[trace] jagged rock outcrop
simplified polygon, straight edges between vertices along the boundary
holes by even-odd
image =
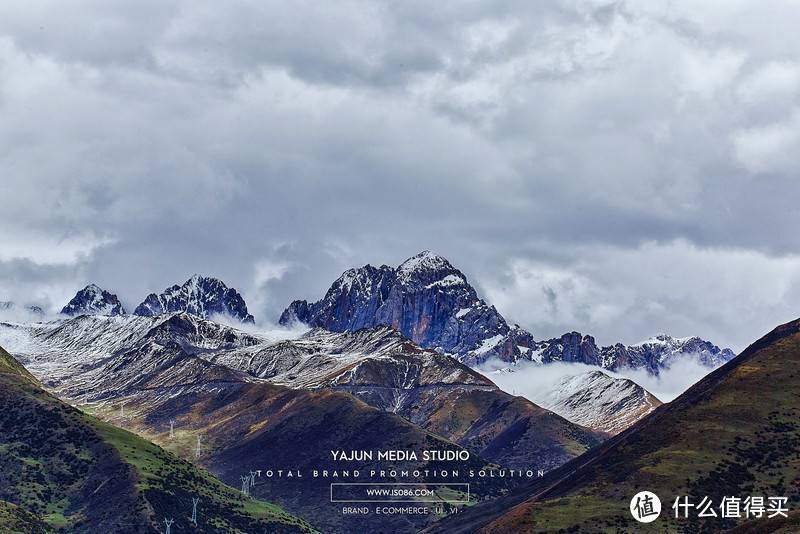
[[[429,251],[423,251],[394,268],[385,265],[378,267],[369,265],[348,270],[335,281],[322,299],[312,303],[302,300],[292,302],[278,320],[284,325],[299,322],[337,332],[351,331],[378,326],[391,326],[421,346],[453,355],[468,365],[477,366],[493,358],[512,363],[521,360],[529,360],[540,363],[571,362],[597,366],[612,370],[625,367],[644,368],[655,374],[681,356],[696,358],[703,365],[714,367],[734,357],[733,352],[696,337],[677,339],[662,334],[637,345],[625,346],[621,344],[599,347],[593,337],[570,331],[558,338],[536,342],[530,333],[516,325],[510,325],[496,309],[479,297],[464,275],[445,258]]]
[[[540,363],[560,362],[577,363],[583,363],[589,365],[602,365],[600,351],[593,337],[589,335],[584,335],[578,332],[564,333],[561,337],[545,341],[537,342],[531,354],[531,360]]]
[[[477,504],[434,525],[423,533],[510,532],[717,532],[800,533],[800,518],[790,503],[788,514],[770,519],[746,514],[705,514],[689,513],[679,519],[664,511],[646,528],[627,510],[627,499],[645,488],[657,495],[686,495],[690,504],[708,499],[719,511],[719,503],[728,495],[781,495],[787,503],[800,502],[800,488],[797,484],[796,460],[800,441],[800,384],[795,371],[800,363],[800,319],[778,327],[749,346],[735,358],[706,376],[678,397],[659,408],[627,430],[562,467],[497,500]],[[590,502],[592,513],[585,513]]]
[[[509,361],[515,361],[529,352],[533,342],[531,334],[516,326],[509,326],[499,312],[480,298],[463,273],[454,267],[443,257],[429,251],[423,251],[394,268],[384,265],[378,268],[370,265],[349,270],[333,283],[324,298],[316,302],[295,301],[281,314],[280,323],[286,325],[297,321],[316,327],[338,332],[385,325],[395,328],[420,346],[455,355],[467,363],[476,364],[493,357]]]
[[[697,362],[709,367],[716,367],[734,358],[735,354],[730,348],[721,348],[710,342],[695,336],[680,338],[674,338],[665,334],[661,334],[640,343],[626,347],[619,344],[601,349],[601,357],[604,367],[612,370],[623,367],[636,368],[643,368],[654,374],[658,374],[659,369],[669,366],[677,360],[687,356],[697,360]]]
[[[78,292],[61,311],[62,314],[73,316],[78,315],[124,315],[126,311],[116,295],[94,284],[89,284]]]
[[[564,362],[581,363],[598,366],[611,370],[623,368],[645,369],[652,374],[658,374],[661,369],[668,367],[680,358],[690,358],[707,367],[715,367],[732,359],[736,355],[728,348],[723,349],[710,342],[697,337],[676,338],[663,334],[658,335],[643,342],[627,346],[619,343],[610,346],[598,347],[593,337],[576,332],[570,332],[558,338],[536,342],[531,355],[532,360],[539,363]]]
[[[134,315],[147,316],[156,316],[164,313],[177,312],[186,312],[204,318],[208,318],[214,315],[225,315],[245,323],[254,323],[254,318],[248,311],[247,306],[243,298],[236,289],[230,288],[219,279],[194,275],[182,285],[173,285],[160,294],[151,293],[134,311]]]

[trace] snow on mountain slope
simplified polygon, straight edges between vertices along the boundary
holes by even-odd
[[[723,349],[698,337],[676,338],[663,334],[654,337],[640,343],[628,346],[618,343],[612,346],[598,347],[593,337],[576,332],[569,332],[560,337],[534,343],[534,349],[530,354],[530,359],[539,363],[565,362],[570,363],[582,363],[601,367],[612,371],[624,368],[643,369],[654,375],[658,375],[663,369],[667,368],[677,360],[687,358],[694,360],[710,370],[733,358],[735,354],[729,349]]]
[[[0,325],[0,339],[14,340],[13,349],[27,360],[30,370],[56,393],[77,402],[116,402],[121,397],[136,396],[139,404],[156,405],[168,398],[202,390],[223,392],[237,384],[268,381],[298,389],[324,389],[350,394],[383,411],[395,413],[416,425],[459,444],[499,464],[517,468],[533,465],[549,470],[599,442],[600,436],[522,398],[505,394],[487,378],[445,354],[421,348],[390,327],[381,327],[337,334],[316,328],[297,340],[273,341],[182,312],[154,317],[120,316],[85,316],[39,325]]]
[[[577,424],[613,435],[624,430],[659,406],[661,402],[653,395],[629,379],[612,377],[599,370],[561,378],[547,391],[543,391],[540,397],[536,398],[537,403]]]
[[[104,363],[113,360],[122,353],[153,342],[169,343],[189,353],[251,345],[267,342],[268,338],[248,333],[185,313],[172,313],[155,317],[83,315],[68,319],[33,324],[11,323],[0,323],[0,343],[4,346],[48,386],[57,388],[73,381],[80,376],[83,381],[87,375],[100,373],[99,380],[103,380],[101,370]]]
[[[195,274],[182,285],[174,285],[166,289],[160,294],[151,293],[134,311],[134,315],[147,316],[156,316],[164,313],[177,312],[187,312],[203,318],[209,318],[217,314],[228,316],[245,323],[254,323],[253,317],[248,311],[245,301],[237,291],[216,278],[206,277]]]
[[[0,342],[30,370],[38,376],[45,375],[52,378],[70,366],[79,366],[96,359],[113,354],[132,340],[141,337],[157,320],[153,318],[122,316],[83,315],[74,318],[33,324],[17,323],[0,323]]]
[[[466,364],[477,368],[494,359],[509,363],[527,360],[540,363],[573,362],[599,366],[611,370],[627,367],[644,369],[655,375],[675,357],[690,356],[710,368],[732,358],[734,354],[728,349],[722,349],[697,337],[678,339],[662,335],[637,345],[627,346],[621,344],[599,347],[592,336],[571,332],[549,340],[535,341],[531,334],[518,326],[509,324],[495,308],[480,298],[463,273],[442,256],[428,251],[423,251],[394,268],[384,265],[380,267],[367,266],[347,270],[331,286],[322,299],[312,303],[302,300],[292,302],[281,315],[280,324],[297,322],[338,332],[351,331],[378,326],[391,326],[420,346],[453,355]]]
[[[423,251],[394,268],[383,265],[377,268],[370,265],[347,271],[333,283],[323,299],[316,302],[293,301],[280,318],[280,324],[289,324],[296,321],[338,332],[381,326],[391,326],[420,346],[455,355],[465,363],[476,364],[493,357],[513,362],[527,353],[534,339],[529,333],[515,326],[509,326],[497,310],[480,298],[465,276],[445,258],[429,251]]]
[[[680,338],[674,338],[665,334],[660,334],[637,344],[629,346],[616,358],[611,359],[614,363],[609,369],[624,367],[639,368],[646,368],[657,374],[659,368],[669,367],[676,360],[686,356],[691,356],[704,366],[711,367],[716,367],[734,358],[736,353],[727,348],[721,348],[708,341],[695,336]]]
[[[216,352],[207,356],[211,360],[271,381],[278,384],[310,388],[328,387],[340,384],[378,384],[390,387],[405,389],[421,385],[445,385],[458,384],[495,387],[491,381],[446,355],[434,351],[421,349],[390,327],[378,327],[354,332],[336,333],[317,328],[310,331],[299,339]]]
[[[117,296],[101,288],[94,284],[89,284],[78,292],[61,311],[62,314],[72,316],[84,314],[93,315],[123,315],[126,313]]]
[[[336,333],[317,328],[296,340],[211,352],[201,355],[214,363],[224,365],[276,383],[297,388],[328,389],[349,393],[377,408],[397,414],[410,421],[505,466],[518,467],[535,464],[547,468],[557,465],[573,454],[572,447],[582,450],[598,442],[598,435],[570,422],[524,398],[512,396],[502,391],[489,379],[449,356],[429,349],[423,349],[392,328],[382,326],[350,332]]]

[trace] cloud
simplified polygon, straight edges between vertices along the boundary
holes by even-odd
[[[46,319],[45,316],[37,312],[37,310],[28,306],[18,306],[10,303],[6,302],[0,302],[0,322],[14,322],[29,323],[42,321]]]
[[[197,272],[213,274],[245,292],[256,318],[273,319],[294,298],[319,298],[332,280],[348,267],[369,262],[395,264],[423,248],[438,250],[467,272],[511,317],[541,335],[562,327],[592,330],[600,339],[643,338],[660,329],[709,335],[718,343],[740,346],[790,314],[797,236],[790,229],[797,227],[796,68],[800,59],[792,38],[797,18],[790,4],[672,2],[668,5],[602,1],[439,4],[345,1],[338,4],[217,2],[76,2],[66,13],[56,1],[34,0],[0,5],[0,197],[4,198],[0,243],[0,295],[22,292],[51,299],[54,307],[89,280],[117,292],[127,307]],[[280,276],[259,282],[259,265],[290,265]],[[710,303],[701,297],[711,276],[701,259],[715,267]],[[736,277],[744,277],[745,298],[737,290]],[[521,291],[516,304],[503,286]],[[748,317],[744,327],[735,321],[737,312]],[[761,288],[752,269],[763,269]]]
[[[556,362],[544,365],[523,361],[512,367],[513,372],[494,372],[499,369],[509,368],[507,363],[498,361],[487,361],[479,370],[507,393],[523,396],[535,403],[547,408],[549,400],[561,379],[599,370],[613,377],[630,379],[654,395],[663,402],[670,402],[714,369],[702,365],[688,355],[672,361],[670,367],[662,370],[657,377],[642,369],[621,369],[614,372],[585,364]]]
[[[671,401],[713,370],[699,363],[690,356],[676,359],[669,364],[671,365],[657,376],[652,375],[641,369],[620,369],[613,375],[630,379],[646,389],[663,402]]]
[[[598,367],[577,363],[566,363],[556,362],[544,365],[523,361],[514,366],[509,368],[508,363],[497,360],[491,360],[484,363],[478,370],[495,383],[498,387],[511,394],[524,396],[533,402],[546,407],[548,397],[562,378],[574,376],[589,372],[598,371]],[[494,372],[503,369],[510,369],[514,372],[503,371]]]
[[[3,238],[3,246],[0,250],[0,261],[26,260],[41,265],[49,265],[72,264],[82,261],[86,261],[96,249],[113,243],[113,239],[106,237],[99,237],[92,235],[72,235],[56,236],[31,233],[25,234],[14,233]]]
[[[784,120],[741,130],[733,134],[734,143],[736,148],[736,156],[740,163],[753,173],[771,173],[792,172],[797,163],[795,155],[800,148],[800,110],[795,108],[792,115]]]
[[[794,304],[800,292],[800,256],[776,258],[750,250],[701,248],[682,239],[668,243],[646,243],[634,249],[602,246],[588,246],[575,250],[579,259],[533,261],[519,258],[509,260],[499,281],[483,285],[484,292],[503,314],[530,327],[537,339],[548,339],[571,329],[593,334],[601,344],[634,343],[660,332],[668,332],[675,336],[698,335],[719,344],[730,344],[737,352],[778,324],[792,319],[797,313]]]
[[[767,63],[750,74],[737,88],[737,94],[741,101],[748,104],[755,104],[795,96],[800,85],[800,64],[791,61],[775,60]]]

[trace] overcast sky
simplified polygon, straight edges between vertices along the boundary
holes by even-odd
[[[292,298],[318,298],[343,269],[366,263],[394,265],[424,248],[447,256],[508,319],[529,328],[540,340],[572,329],[594,334],[601,343],[634,342],[660,332],[702,336],[738,350],[775,325],[800,316],[800,47],[796,39],[799,15],[790,2],[703,1],[641,2],[272,2],[54,1],[0,2],[0,299],[60,308],[78,288],[91,281],[117,292],[130,309],[148,294],[198,273],[217,276],[241,289],[258,320],[273,320]]]

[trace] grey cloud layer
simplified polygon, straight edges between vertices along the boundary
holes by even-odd
[[[118,291],[127,305],[196,271],[220,276],[243,289],[260,317],[273,318],[291,298],[317,298],[342,269],[367,262],[395,264],[423,247],[437,250],[462,267],[501,310],[542,338],[570,329],[590,331],[604,341],[636,341],[664,329],[676,335],[700,334],[738,348],[777,322],[797,316],[797,174],[800,139],[800,50],[792,37],[797,18],[789,3],[703,3],[509,2],[498,8],[487,3],[347,2],[335,3],[97,2],[30,2],[0,5],[0,195],[4,201],[0,241],[0,299],[33,300],[56,306],[81,284],[90,280]]]

